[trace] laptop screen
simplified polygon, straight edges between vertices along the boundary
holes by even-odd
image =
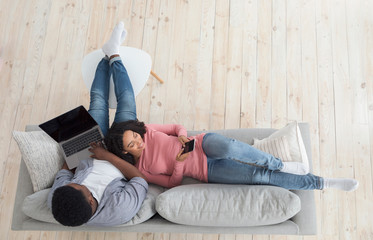
[[[96,126],[97,124],[88,112],[82,105],[76,108],[63,114],[38,126],[55,140],[55,141],[60,142],[67,140]]]

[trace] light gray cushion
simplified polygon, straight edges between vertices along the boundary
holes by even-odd
[[[25,214],[30,217],[39,221],[59,224],[54,218],[51,211],[47,206],[47,200],[48,194],[50,189],[48,188],[37,192],[33,194],[26,197],[23,203],[22,209]],[[155,205],[156,197],[163,192],[163,188],[149,183],[149,187],[147,195],[140,209],[136,215],[128,222],[118,226],[126,226],[138,224],[143,222],[149,219],[156,214]],[[120,209],[117,210],[120,211]]]
[[[50,190],[50,188],[48,188],[43,190],[36,192],[33,194],[26,197],[23,203],[22,209],[24,213],[28,216],[32,218],[40,221],[54,223],[58,223],[54,218],[50,209],[48,208],[47,203],[48,194]]]
[[[161,216],[170,221],[181,224],[200,226],[215,226],[220,227],[233,226],[237,227],[244,226],[258,226],[275,224],[283,222],[292,217],[301,210],[301,201],[297,195],[285,189],[271,186],[230,185],[220,184],[193,184],[191,185],[185,185],[173,188],[159,195],[156,202],[156,210]]]
[[[29,172],[34,192],[35,192],[51,187],[54,181],[55,176],[62,166],[64,161],[63,155],[57,142],[52,139],[49,135],[42,131],[38,131],[24,132],[14,131],[13,136],[17,143],[23,159]]]

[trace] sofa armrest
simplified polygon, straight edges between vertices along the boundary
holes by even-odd
[[[294,190],[296,191],[292,191],[299,196],[301,200],[302,207],[300,212],[294,216],[291,220],[295,222],[299,226],[299,230],[300,230],[299,234],[304,235],[312,235],[317,233],[316,212],[316,207],[315,202],[314,191]],[[313,169],[312,162],[312,152],[309,125],[308,123],[298,123],[302,135],[303,141],[306,149],[308,160],[309,158],[309,163],[310,173]]]
[[[33,194],[33,188],[27,168],[23,160],[24,159],[21,159],[20,168],[18,177],[18,181],[15,200],[13,214],[11,229],[14,230],[22,230],[23,224],[26,220],[31,219],[23,213],[22,208],[24,199],[29,195]]]

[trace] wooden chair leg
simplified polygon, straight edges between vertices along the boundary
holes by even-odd
[[[151,70],[151,75],[153,75],[159,82],[163,84],[164,82],[158,75]]]

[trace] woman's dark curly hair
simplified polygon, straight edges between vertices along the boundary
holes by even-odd
[[[125,131],[130,130],[137,133],[144,139],[144,135],[146,132],[146,127],[144,123],[137,120],[130,120],[125,122],[115,123],[112,126],[109,130],[107,135],[105,138],[105,143],[107,147],[108,151],[109,151],[128,162],[134,165],[135,164],[135,160],[132,154],[128,153],[124,155],[123,140],[123,135]]]
[[[87,222],[92,216],[92,209],[90,205],[85,197],[82,192],[70,186],[63,186],[56,189],[53,194],[52,203],[52,213],[54,217],[57,221],[63,225],[68,226],[79,226]]]

